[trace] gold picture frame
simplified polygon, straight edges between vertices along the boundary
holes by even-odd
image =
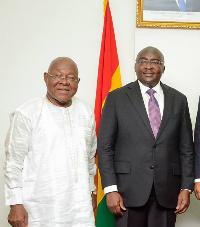
[[[186,29],[200,29],[200,1],[195,4],[199,4],[197,10],[199,10],[198,12],[191,12],[193,11],[187,12],[183,12],[167,10],[163,11],[159,10],[151,10],[153,9],[148,10],[144,10],[144,1],[153,1],[151,0],[137,0],[136,15],[136,27],[141,28],[165,28]],[[160,0],[161,4],[164,3],[162,2],[164,1]],[[163,4],[162,7],[163,9]]]

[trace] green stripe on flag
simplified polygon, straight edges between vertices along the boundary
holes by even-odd
[[[114,216],[109,210],[107,207],[106,202],[106,197],[105,195],[99,204],[97,210],[96,223],[96,227],[114,227],[115,225],[114,220]]]

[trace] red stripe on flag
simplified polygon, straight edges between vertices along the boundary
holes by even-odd
[[[104,20],[104,25],[102,39],[100,56],[99,63],[98,75],[97,84],[96,96],[95,107],[95,114],[97,134],[98,134],[99,121],[100,121],[101,114],[103,101],[104,101],[111,87],[112,77],[119,64],[117,52],[116,43],[113,25],[111,13],[108,1],[106,8]]]
[[[119,64],[117,52],[116,43],[113,25],[112,18],[109,5],[109,1],[107,3],[105,12],[104,23],[102,38],[101,49],[99,63],[98,75],[97,84],[96,94],[95,107],[96,131],[98,136],[98,131],[100,119],[102,111],[102,107],[107,96],[109,91],[121,86],[121,78],[119,68]],[[106,205],[106,201],[104,195],[101,184],[101,180],[100,175],[98,170],[95,179],[95,183],[97,187],[97,197],[98,203],[96,221],[96,227],[114,227],[114,217],[112,213],[108,209]],[[96,163],[98,169],[98,158],[96,155]]]

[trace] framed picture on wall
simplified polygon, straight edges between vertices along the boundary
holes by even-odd
[[[144,27],[145,28],[173,28],[196,29],[200,29],[200,0],[137,0],[136,26],[140,28]]]

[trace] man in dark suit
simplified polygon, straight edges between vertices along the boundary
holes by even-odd
[[[182,8],[186,10],[182,10],[181,2],[178,1],[180,0],[144,0],[143,3],[143,8],[144,10],[157,11],[178,11],[195,12],[200,12],[200,1],[198,0],[182,0],[184,1],[186,6]]]
[[[190,194],[193,189],[194,181],[194,156],[192,136],[192,129],[186,96],[159,81],[165,69],[163,54],[157,49],[153,47],[147,47],[140,51],[136,58],[135,69],[138,80],[123,87],[113,91],[108,94],[103,110],[99,128],[98,141],[98,149],[99,167],[102,181],[102,185],[106,194],[107,205],[110,210],[115,216],[116,227],[174,227],[176,219],[176,214],[180,214],[186,211],[189,205],[190,198]]]
[[[200,97],[199,99],[198,111],[197,113],[195,129],[194,135],[194,139],[195,155],[195,187],[194,191],[197,199],[200,200]]]

